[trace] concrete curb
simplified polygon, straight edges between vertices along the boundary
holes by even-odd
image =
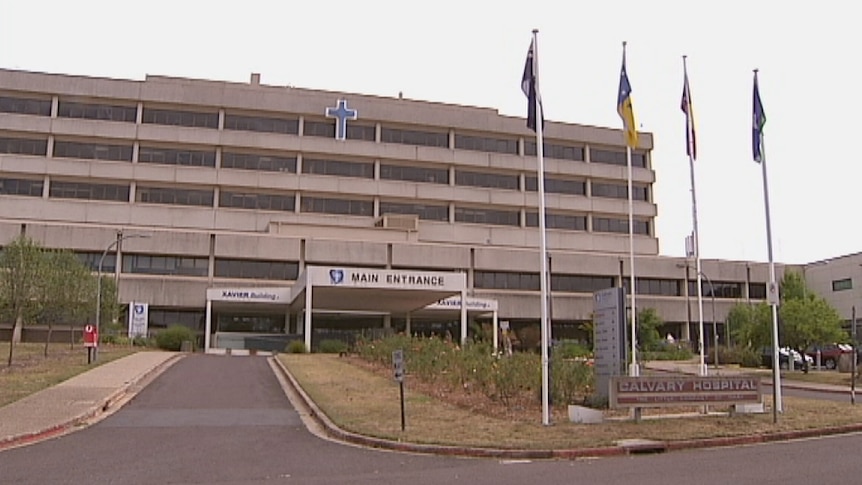
[[[330,438],[363,446],[404,452],[478,458],[517,459],[566,459],[593,458],[697,449],[747,445],[850,433],[862,432],[862,423],[834,427],[771,433],[745,436],[708,438],[666,442],[654,441],[638,444],[576,449],[546,449],[526,450],[479,448],[442,445],[431,445],[396,441],[360,435],[339,428],[311,399],[277,356],[270,357],[302,402],[300,403]]]
[[[127,398],[132,397],[136,393],[130,393],[131,389],[148,380],[155,377],[179,360],[185,354],[176,354],[127,382],[121,387],[109,394],[105,399],[101,400],[101,404],[96,404],[86,411],[67,420],[38,431],[0,439],[0,451],[41,441],[64,434],[80,426],[94,424],[98,419],[106,416],[109,410],[115,411],[114,406]]]

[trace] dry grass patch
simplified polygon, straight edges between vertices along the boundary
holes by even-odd
[[[71,349],[69,344],[50,344],[48,357],[44,357],[44,344],[28,343],[17,344],[14,349],[12,366],[7,366],[9,346],[7,341],[4,345],[0,345],[2,360],[0,364],[0,407],[51,386],[57,384],[94,367],[128,355],[142,349],[123,346],[104,346],[100,347],[98,363],[87,365],[87,353],[84,347],[77,345]]]
[[[399,388],[390,368],[369,369],[366,364],[353,359],[323,354],[283,354],[278,356],[308,394],[333,422],[343,429],[360,434],[400,441],[507,449],[564,449],[609,446],[622,439],[636,438],[669,441],[752,435],[862,423],[862,406],[784,397],[785,411],[774,425],[771,411],[757,415],[729,416],[725,413],[702,416],[695,407],[666,410],[645,410],[643,421],[630,421],[624,411],[606,411],[608,420],[602,424],[586,425],[568,422],[566,410],[553,408],[552,426],[541,425],[541,405],[537,402],[514,409],[504,409],[503,405],[473,393],[465,398],[457,393],[439,394],[408,375],[405,380],[406,431],[401,432]],[[670,413],[687,416],[669,418]],[[767,408],[771,401],[766,397]]]

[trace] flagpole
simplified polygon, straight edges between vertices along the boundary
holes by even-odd
[[[538,29],[533,29],[533,77],[535,81],[535,95],[536,131],[539,211],[540,247],[541,270],[540,279],[541,301],[541,349],[542,371],[542,421],[544,425],[550,425],[549,394],[549,359],[550,327],[548,305],[548,266],[545,216],[546,212],[545,203],[543,146],[543,114],[541,110],[541,102],[539,93],[538,64],[538,52],[537,39]]]
[[[754,68],[754,133],[756,138],[754,141],[755,161],[761,163],[762,173],[766,228],[769,270],[769,285],[767,291],[768,301],[771,307],[772,323],[773,377],[772,381],[773,389],[773,420],[776,424],[778,420],[778,413],[783,413],[781,390],[779,344],[778,327],[778,306],[779,302],[778,287],[776,283],[774,258],[772,246],[771,223],[765,149],[765,136],[763,132],[763,126],[765,122],[765,116],[760,99],[757,74],[759,70]],[[793,365],[791,358],[789,365]]]
[[[629,377],[639,377],[639,367],[637,359],[637,344],[636,323],[637,317],[634,245],[633,189],[632,160],[632,146],[637,144],[636,131],[630,97],[631,87],[629,83],[626,71],[626,49],[627,41],[622,41],[623,57],[621,72],[620,88],[617,105],[618,112],[623,119],[624,129],[624,137],[626,144],[627,185],[628,201],[629,256],[630,262],[630,272],[631,330],[630,343],[631,361],[629,371]],[[628,103],[628,111],[626,111],[626,103]]]
[[[699,333],[698,345],[699,349],[699,373],[702,377],[707,375],[707,368],[705,360],[704,324],[703,317],[702,271],[699,247],[699,239],[695,175],[693,140],[689,139],[692,135],[693,114],[687,111],[686,124],[687,153],[690,167],[690,177],[692,204],[693,236],[692,244],[695,258]],[[691,112],[691,104],[687,73],[687,56],[683,54],[684,76],[684,90],[688,105],[687,110]]]

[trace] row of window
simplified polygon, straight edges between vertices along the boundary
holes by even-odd
[[[140,163],[146,163],[215,168],[216,155],[214,151],[154,147],[142,145],[139,149],[138,159]],[[132,162],[132,145],[97,144],[65,141],[55,141],[53,152],[53,157],[121,161]],[[221,167],[251,170],[275,171],[297,173],[297,158],[292,158],[230,152],[223,152]],[[309,158],[304,158],[302,173],[374,179],[374,164],[370,162],[358,162]],[[427,168],[380,163],[380,179],[430,183],[449,185],[449,170],[444,168]],[[503,174],[463,170],[455,170],[455,185],[511,190],[520,190],[520,176],[515,174]],[[0,138],[0,153],[9,153],[35,155],[45,155],[47,142],[43,140]],[[586,194],[586,181],[554,178],[545,176],[545,192],[552,193],[582,195]],[[591,188],[592,196],[627,199],[627,185],[593,182]],[[648,187],[640,185],[633,185],[633,199],[648,201]],[[538,191],[538,177],[528,175],[524,180],[525,191]]]
[[[521,290],[538,291],[540,287],[539,273],[520,272],[474,271],[474,287],[478,289],[511,290]],[[617,285],[615,276],[551,274],[551,290],[562,292],[591,293]],[[682,291],[684,281],[675,279],[636,278],[637,294],[680,297],[685,295]],[[743,299],[745,284],[741,282],[720,282],[712,282],[715,289],[714,298],[733,299]],[[749,283],[749,298],[766,299],[766,283]],[[706,297],[713,297],[709,285],[704,280],[702,295]],[[689,281],[689,295],[696,294],[696,281]],[[623,285],[628,292],[630,281],[624,278]]]
[[[130,253],[123,256],[122,273],[188,276],[208,276],[208,257],[199,257],[140,254]],[[295,281],[299,274],[299,263],[294,261],[258,260],[215,257],[214,277]],[[538,291],[540,287],[539,273],[484,271],[476,270],[474,274],[473,288],[495,290],[521,290]],[[582,293],[591,293],[615,286],[617,276],[560,274],[551,273],[551,291]],[[683,280],[648,278],[636,278],[637,293],[645,295],[682,297]],[[730,299],[743,299],[745,286],[744,282],[713,282],[715,289],[715,298]],[[79,259],[93,271],[97,270],[101,252],[78,252]],[[749,297],[756,299],[766,299],[766,283],[753,283],[749,283]],[[116,254],[108,254],[103,261],[101,270],[106,273],[115,272]],[[712,297],[708,284],[704,281],[703,296]],[[696,281],[689,281],[689,295],[695,293]],[[628,292],[630,283],[629,279],[623,279],[623,285]]]
[[[136,123],[137,119],[137,107],[99,103],[72,102],[59,100],[57,117]],[[141,114],[141,123],[215,129],[219,128],[219,113],[144,107]],[[299,117],[276,117],[254,116],[225,113],[223,129],[228,130],[249,131],[295,135],[299,134]],[[433,132],[395,128],[381,127],[380,142],[446,148],[450,148],[449,132]],[[455,133],[453,148],[465,150],[518,155],[518,139],[475,136]],[[44,116],[51,116],[51,100],[0,96],[0,112]],[[584,147],[545,143],[543,147],[544,157],[578,161],[584,161]],[[331,121],[304,120],[302,132],[304,136],[335,138],[335,123]],[[374,142],[376,138],[376,129],[374,125],[351,123],[347,125],[346,138]],[[622,152],[594,149],[591,153],[591,162],[626,165],[626,153]],[[646,167],[646,158],[643,153],[632,153],[632,166]],[[525,141],[525,156],[536,156],[536,142]]]
[[[129,202],[131,190],[129,185],[102,184],[53,180],[49,188],[49,197],[57,198],[125,202]],[[170,188],[138,185],[135,192],[135,202],[147,203],[207,207],[214,207],[214,190]],[[294,212],[296,207],[296,196],[292,194],[274,194],[242,192],[225,189],[219,192],[219,206],[229,208]],[[363,216],[374,217],[374,203],[370,200],[358,200],[309,196],[301,196],[299,208],[301,212]],[[455,206],[454,222],[510,226],[521,227],[521,210],[486,209]],[[449,205],[405,203],[380,201],[379,213],[416,214],[420,219],[445,222],[449,221]],[[25,179],[0,178],[0,194],[42,197],[45,181]],[[546,214],[546,228],[582,231],[587,230],[587,216],[551,212]],[[593,217],[593,228],[595,232],[628,233],[628,220],[622,219]],[[538,212],[532,211],[524,214],[524,226],[538,227]],[[649,222],[635,220],[635,230],[637,234],[649,234]]]

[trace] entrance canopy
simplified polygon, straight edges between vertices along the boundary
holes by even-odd
[[[299,277],[291,292],[290,308],[293,313],[304,309],[351,312],[375,312],[391,314],[406,314],[423,308],[451,296],[459,295],[466,290],[466,277],[465,273],[369,269],[365,268],[323,267],[309,266]]]
[[[220,311],[248,311],[253,313],[264,310],[303,315],[302,331],[307,349],[311,347],[312,317],[313,313],[398,315],[404,315],[409,323],[411,315],[425,316],[446,313],[459,313],[461,322],[461,342],[466,340],[467,312],[493,316],[496,328],[497,301],[466,297],[466,273],[460,272],[421,271],[324,266],[308,266],[299,276],[293,287],[239,288],[208,288],[207,293],[207,305],[205,347],[210,348],[209,340],[213,307]]]

